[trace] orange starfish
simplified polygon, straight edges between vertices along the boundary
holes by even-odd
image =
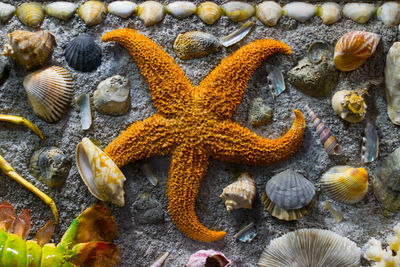
[[[273,40],[259,40],[246,45],[222,61],[197,87],[193,86],[175,61],[153,41],[131,29],[118,29],[107,33],[102,37],[102,41],[115,41],[121,44],[129,51],[149,86],[153,100],[158,112],[146,120],[134,123],[104,150],[115,162],[119,167],[139,159],[172,153],[172,157],[167,185],[167,196],[169,200],[168,211],[175,224],[184,234],[193,239],[205,242],[210,242],[223,238],[226,233],[222,231],[212,231],[201,224],[195,213],[195,201],[202,179],[206,173],[209,157],[228,162],[255,164],[267,164],[283,160],[294,154],[302,143],[305,126],[303,114],[295,109],[295,120],[290,130],[280,138],[273,140],[260,137],[230,119],[240,101],[252,74],[265,58],[276,53],[291,54],[290,47],[281,42]]]

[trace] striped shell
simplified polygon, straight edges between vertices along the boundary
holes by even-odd
[[[266,25],[269,26],[275,26],[280,18],[282,13],[282,11],[281,6],[277,3],[273,1],[265,1],[256,6],[256,15],[258,19]]]
[[[231,19],[232,21],[237,22],[245,20],[253,16],[254,14],[254,6],[248,3],[236,1],[232,1],[222,5],[221,7],[225,15]]]
[[[340,90],[334,94],[331,101],[333,110],[344,120],[352,123],[356,123],[361,121],[365,118],[367,107],[363,96],[366,92],[359,90]]]
[[[84,21],[87,26],[93,26],[98,24],[102,22],[105,18],[107,14],[107,11],[105,6],[103,2],[97,1],[87,1],[79,7],[77,13],[82,20]]]
[[[16,10],[17,9],[13,6],[12,5],[0,2],[0,21],[4,23],[5,22],[9,20],[14,14]]]
[[[257,265],[259,267],[281,267],[285,266],[308,267],[356,267],[360,266],[361,249],[352,241],[333,232],[328,230],[314,229],[301,229],[284,235],[271,241],[269,245],[262,254]]]
[[[211,25],[215,23],[220,17],[222,12],[220,7],[216,4],[212,2],[203,2],[198,6],[197,10],[197,14],[200,19],[205,23],[209,25]]]
[[[368,190],[368,175],[367,171],[363,168],[355,168],[348,166],[336,166],[331,168],[326,172],[322,175],[320,183],[325,193],[333,199],[343,203],[350,204],[356,203],[360,201],[364,197]]]
[[[124,206],[124,193],[123,184],[126,178],[109,156],[96,146],[87,138],[83,138],[81,143],[78,144],[76,150],[76,164],[82,179],[92,194],[97,198],[103,201],[107,201],[119,206]]]
[[[356,22],[363,24],[367,22],[373,15],[376,9],[377,8],[373,5],[375,4],[361,3],[348,3],[344,5],[343,10],[343,15],[346,17],[351,19]]]
[[[315,15],[316,11],[316,6],[312,4],[308,3],[300,2],[293,2],[286,4],[282,9],[283,16],[284,15],[303,23]]]
[[[66,112],[72,100],[73,94],[73,85],[72,78],[69,72],[62,67],[52,66],[35,72],[27,76],[24,80],[23,85],[27,93],[28,100],[35,114],[47,122],[58,122]]]
[[[40,26],[42,24],[44,17],[44,11],[40,3],[34,2],[27,2],[29,3],[24,3],[19,6],[16,10],[16,14],[20,21],[24,24],[30,27],[36,28]]]
[[[168,4],[165,8],[168,13],[177,18],[181,19],[189,16],[195,13],[196,13],[197,8],[195,4],[191,2],[187,1],[176,1],[178,2],[173,2]]]
[[[197,31],[193,31],[191,32],[187,32],[183,34],[179,34],[175,40],[173,46],[173,48],[178,57],[185,60],[202,57],[215,52],[221,48],[221,45],[218,39],[213,35],[208,33]]]
[[[75,38],[68,43],[65,49],[64,54],[66,60],[69,66],[79,71],[86,72],[90,72],[96,70],[101,63],[102,53],[101,47],[97,44],[95,42],[93,37],[87,34],[81,34]]]
[[[377,15],[378,19],[382,21],[385,25],[390,27],[393,26],[398,25],[400,22],[400,3],[392,1],[393,2],[387,2],[383,4],[379,7],[377,11]]]
[[[327,25],[333,24],[334,23],[338,21],[341,17],[342,16],[341,7],[339,4],[333,2],[329,2],[323,4],[319,6],[317,6],[317,15],[321,18],[323,23]]]
[[[143,22],[145,26],[150,26],[156,24],[161,21],[162,21],[165,15],[164,10],[164,6],[158,2],[154,1],[146,1],[142,3],[141,3],[138,8],[138,12],[139,20],[140,18]]]
[[[69,2],[59,1],[60,2],[55,2],[45,5],[44,9],[47,15],[55,17],[62,20],[66,20],[70,18],[75,12],[77,8],[77,5],[73,3]]]
[[[234,209],[244,208],[248,209],[252,209],[252,203],[255,197],[256,193],[255,181],[252,179],[248,173],[242,173],[237,181],[231,184],[224,188],[223,193],[219,196],[225,201],[225,205],[228,212]]]
[[[357,68],[365,62],[375,51],[379,42],[380,38],[377,34],[368,32],[360,31],[353,31],[355,32],[350,32],[342,36],[337,43],[335,48],[334,57],[334,64],[337,69],[344,71],[349,71],[353,70]]]
[[[127,18],[129,17],[137,11],[137,4],[130,1],[114,1],[109,4],[107,8],[109,13],[110,13],[123,18]]]

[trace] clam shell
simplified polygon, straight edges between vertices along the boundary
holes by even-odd
[[[77,5],[73,3],[69,2],[59,1],[60,2],[55,2],[45,5],[44,9],[47,15],[55,17],[62,20],[66,20],[70,18],[75,12],[77,8]]]
[[[127,18],[129,17],[137,11],[137,4],[130,1],[114,1],[109,4],[107,8],[109,13],[110,13],[123,18]]]
[[[346,17],[351,19],[356,22],[363,24],[367,22],[373,15],[376,9],[375,5],[374,4],[362,3],[348,3],[344,5],[343,10],[343,15]]]
[[[315,15],[316,11],[316,6],[312,4],[300,2],[294,2],[286,4],[282,9],[284,15],[303,23]]]
[[[392,123],[396,125],[400,125],[400,42],[395,42],[391,47],[387,53],[385,69],[384,71],[385,75],[385,87],[387,103],[387,112],[390,119]]]
[[[196,13],[197,8],[196,5],[191,2],[187,1],[176,1],[178,2],[173,2],[168,4],[165,8],[168,13],[177,18],[181,19],[189,16],[195,13]]]
[[[265,1],[256,6],[256,17],[267,26],[275,26],[280,18],[282,13],[282,11],[281,6],[277,3],[273,1]]]
[[[164,10],[164,6],[158,2],[154,1],[146,1],[139,5],[138,10],[138,15],[139,17],[143,22],[145,26],[150,26],[156,24],[161,21],[162,21],[165,15]]]
[[[183,34],[179,34],[175,40],[173,46],[173,48],[178,57],[185,60],[202,57],[215,52],[221,48],[221,45],[218,39],[213,35],[208,33],[197,31],[193,31],[191,32],[187,32]]]
[[[229,17],[232,21],[237,22],[245,20],[253,16],[254,14],[254,6],[248,3],[236,1],[232,1],[222,5],[221,8],[226,16]]]
[[[220,17],[222,12],[221,8],[216,4],[212,2],[204,2],[199,5],[197,9],[197,14],[200,19],[205,23],[209,25],[211,25],[215,23]]]
[[[333,2],[329,2],[321,5],[317,7],[317,15],[320,16],[324,24],[330,25],[338,21],[341,17],[342,16],[341,7],[339,4]]]
[[[336,166],[331,168],[326,172],[322,175],[320,183],[324,191],[333,199],[343,203],[350,204],[356,203],[363,199],[368,190],[368,175],[367,171],[363,168],[355,168],[348,166]]]
[[[228,259],[226,257],[223,253],[217,251],[211,250],[200,250],[195,253],[191,255],[186,265],[188,267],[203,267],[208,266],[223,267],[227,267],[231,266],[231,261]]]
[[[98,24],[102,22],[105,18],[107,14],[107,11],[105,6],[103,2],[97,1],[87,1],[79,7],[77,13],[82,20],[84,21],[87,26],[93,26]]]
[[[226,208],[228,212],[234,209],[244,208],[248,209],[252,209],[252,204],[255,197],[256,193],[255,181],[252,179],[248,173],[242,173],[237,181],[231,184],[224,188],[223,192],[220,196],[225,202]]]
[[[72,100],[73,94],[73,85],[72,78],[69,72],[62,67],[52,66],[35,72],[27,76],[24,80],[23,85],[27,93],[28,100],[35,114],[47,122],[58,122],[66,112]]]
[[[339,115],[342,119],[352,123],[356,123],[361,121],[365,118],[367,106],[363,97],[364,92],[356,90],[340,90],[334,94],[331,101],[333,110]]]
[[[0,2],[0,21],[4,23],[4,22],[8,21],[11,17],[13,17],[16,10],[16,8],[12,5]]]
[[[85,183],[91,193],[97,198],[103,201],[107,201],[119,206],[124,206],[124,195],[123,184],[126,178],[109,156],[96,146],[87,138],[83,138],[81,143],[78,144],[76,150],[76,164],[82,179]]]
[[[42,7],[40,3],[34,2],[27,2],[29,3],[24,3],[17,7],[16,11],[16,15],[22,23],[30,27],[31,27],[35,28],[40,26],[43,21],[44,17],[44,12]]]
[[[393,26],[398,25],[400,22],[400,4],[397,2],[391,1],[393,2],[387,2],[383,4],[379,7],[377,11],[377,15],[378,19],[382,21],[385,25],[390,27]]]
[[[95,42],[93,37],[87,34],[81,34],[75,38],[68,43],[65,49],[64,54],[66,60],[69,66],[76,70],[84,72],[90,72],[96,70],[101,63],[102,53],[101,47],[97,44]]]

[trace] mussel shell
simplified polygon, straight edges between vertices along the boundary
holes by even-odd
[[[20,21],[24,24],[28,26],[33,27],[35,28],[40,26],[44,18],[44,11],[40,3],[34,2],[27,2],[29,3],[24,3],[19,6],[16,10],[16,14]]]
[[[102,55],[102,50],[100,46],[96,44],[93,37],[87,34],[81,34],[75,38],[68,43],[65,49],[64,54],[66,60],[69,66],[76,70],[84,72],[90,72],[96,70],[101,63]]]

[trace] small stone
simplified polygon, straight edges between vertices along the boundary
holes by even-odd
[[[0,59],[0,85],[2,85],[8,77],[9,75],[10,70],[10,66],[8,61],[1,58]]]
[[[254,126],[259,126],[266,123],[271,119],[272,115],[272,110],[269,106],[265,105],[263,99],[259,97],[253,100],[249,113],[249,119],[250,123]]]
[[[93,98],[94,105],[97,111],[104,114],[117,116],[122,115],[128,112],[130,105],[130,92],[129,81],[124,77],[119,75],[115,75],[99,83],[97,89],[94,93]]]
[[[149,194],[141,194],[136,200],[133,204],[132,209],[136,221],[143,224],[154,224],[159,222],[164,219],[164,214],[163,209],[160,203],[154,197]]]

